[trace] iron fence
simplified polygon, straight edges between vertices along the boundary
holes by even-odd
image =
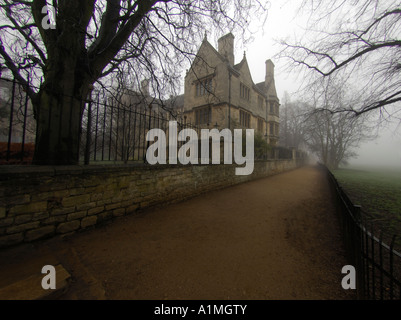
[[[146,133],[153,128],[157,128],[167,132],[169,121],[177,121],[178,127],[178,132],[185,128],[194,129],[199,138],[202,127],[188,121],[186,117],[164,107],[163,102],[153,99],[149,102],[143,95],[132,92],[128,96],[120,95],[111,95],[104,91],[95,91],[87,101],[82,117],[79,153],[79,163],[87,165],[93,163],[110,163],[146,162],[146,152],[149,146],[150,142],[146,140]],[[36,125],[33,107],[28,95],[27,88],[14,79],[0,78],[0,164],[28,164],[32,163],[35,147]],[[304,153],[281,147],[268,147],[255,145],[255,160],[278,159],[282,160],[293,159],[295,154],[298,160],[306,157]],[[179,148],[186,142],[178,141],[176,146]],[[215,128],[208,125],[208,129]],[[210,145],[209,154],[212,154]],[[220,159],[224,159],[221,154]]]
[[[146,162],[146,152],[149,147],[150,143],[146,138],[148,131],[154,128],[160,129],[167,133],[170,121],[177,121],[177,130],[188,129],[193,129],[199,135],[201,129],[183,118],[178,118],[167,111],[155,111],[150,107],[145,105],[129,104],[123,104],[117,101],[111,101],[107,104],[100,103],[98,99],[88,104],[83,117],[81,143],[81,159],[85,165],[95,162],[111,162],[115,163],[140,162]],[[177,144],[178,148],[186,142],[179,141]]]
[[[327,172],[331,187],[335,196],[342,229],[343,239],[349,262],[355,267],[357,275],[357,293],[359,299],[378,300],[396,300],[401,299],[401,253],[395,250],[395,243],[396,235],[389,236],[381,231],[379,236],[375,235],[374,225],[369,222],[360,205],[353,204],[349,197],[327,167],[322,166]]]
[[[23,85],[15,81],[6,79],[0,78],[0,164],[29,163],[32,161],[34,146],[36,127],[36,123],[33,117],[33,109],[27,93],[27,88]]]

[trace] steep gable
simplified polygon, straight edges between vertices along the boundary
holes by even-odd
[[[274,98],[278,100],[277,94],[274,77],[272,78],[267,79],[266,88],[265,86],[266,93],[269,99],[270,98]]]
[[[255,87],[261,92],[265,94],[266,94],[265,83],[266,82],[262,82],[255,84]]]
[[[234,67],[236,70],[240,72],[241,76],[241,81],[249,85],[249,86],[253,86],[254,84],[252,77],[247,60],[245,54],[241,62],[235,66]]]
[[[198,77],[202,77],[214,71],[214,67],[219,63],[224,62],[225,60],[212,45],[208,42],[206,38],[202,42],[202,43],[191,65],[190,71],[196,72]],[[198,76],[198,73],[202,74]]]

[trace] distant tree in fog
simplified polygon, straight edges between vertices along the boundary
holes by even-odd
[[[342,112],[333,113],[331,110],[337,108],[342,108],[346,105],[352,105],[352,99],[348,97],[346,92],[340,90],[335,87],[326,88],[326,95],[322,97],[318,94],[311,99],[309,104],[304,104],[302,108],[302,119],[301,123],[304,140],[309,150],[317,156],[320,162],[324,163],[329,169],[336,169],[342,164],[346,164],[348,160],[356,156],[355,150],[359,147],[360,143],[372,137],[367,116],[363,114],[356,118],[353,114]]]
[[[306,109],[307,109],[305,103],[299,100],[291,101],[289,95],[286,91],[281,108],[280,115],[280,145],[288,148],[293,147],[297,149],[303,149],[305,142],[305,131],[304,120]]]

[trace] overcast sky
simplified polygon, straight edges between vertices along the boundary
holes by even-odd
[[[246,52],[247,58],[254,82],[256,83],[264,81],[265,71],[264,64],[267,59],[272,59],[276,67],[275,72],[276,87],[279,98],[282,100],[285,91],[291,93],[295,93],[301,85],[301,81],[294,72],[290,74],[286,71],[285,61],[282,61],[273,59],[274,55],[279,51],[280,46],[276,44],[274,40],[288,37],[292,37],[296,34],[301,34],[307,17],[301,17],[295,13],[301,0],[282,0],[280,1],[271,1],[271,6],[268,19],[264,29],[260,31],[255,40],[245,48],[239,44],[236,47],[236,64],[242,59],[244,49]],[[375,166],[396,167],[401,169],[401,125],[399,125],[399,120],[395,119],[392,124],[380,128],[379,137],[373,141],[363,143],[357,152],[359,156],[351,160],[349,164],[356,165]]]

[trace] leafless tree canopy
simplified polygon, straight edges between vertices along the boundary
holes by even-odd
[[[287,147],[293,147],[299,150],[304,149],[306,141],[305,132],[305,113],[308,112],[308,104],[299,100],[291,101],[291,97],[286,91],[280,109],[280,145]]]
[[[306,87],[314,85],[320,87],[323,95],[325,89],[332,81],[341,82],[351,90],[354,96],[353,103],[345,106],[332,106],[330,112],[341,112],[346,111],[359,115],[375,110],[386,113],[386,108],[390,106],[399,108],[401,98],[401,2],[392,0],[356,0],[350,1],[336,0],[330,1],[326,0],[308,1],[304,0],[301,13],[309,13],[308,25],[304,36],[300,39],[282,40],[283,49],[279,56],[286,57],[293,67],[301,67],[309,81]]]
[[[1,27],[2,32],[0,53],[2,58],[1,63],[6,65],[21,82],[26,81],[28,72],[40,87],[42,77],[53,71],[51,63],[56,54],[68,60],[68,51],[78,51],[79,59],[75,64],[76,72],[89,77],[92,82],[118,71],[124,71],[126,75],[135,74],[132,80],[139,81],[144,78],[153,78],[155,87],[175,84],[182,71],[179,67],[186,59],[191,58],[206,30],[218,33],[237,29],[245,38],[250,36],[248,25],[251,20],[259,19],[263,22],[267,15],[267,3],[246,0],[194,1],[172,0],[157,1],[139,0],[90,0],[86,1],[70,0],[59,0],[49,1],[41,0],[23,1],[1,0]],[[54,18],[55,28],[43,28],[42,21],[46,18],[41,9],[52,1],[56,14]],[[49,15],[51,18],[51,10],[49,5]]]
[[[36,0],[26,1],[0,0],[0,58],[1,70],[5,66],[22,85],[27,85],[28,77],[31,81],[28,92],[33,104],[38,124],[37,128],[35,156],[35,163],[73,163],[77,161],[80,129],[85,100],[95,84],[99,84],[107,88],[114,84],[118,73],[123,74],[127,82],[136,88],[143,79],[151,79],[153,93],[162,97],[176,91],[181,80],[184,63],[195,54],[198,45],[206,30],[217,34],[230,31],[247,39],[251,38],[250,22],[260,21],[262,25],[267,17],[267,1],[235,0],[107,0]],[[59,118],[70,115],[71,119],[66,119],[67,127],[58,126]],[[58,127],[51,128],[53,121]],[[56,128],[61,129],[55,135]]]
[[[341,164],[345,164],[352,158],[356,156],[355,149],[364,141],[374,137],[373,125],[368,122],[368,114],[362,114],[356,118],[352,113],[342,112],[331,112],[335,108],[345,109],[349,105],[353,105],[353,98],[339,85],[332,84],[331,86],[324,88],[325,95],[321,95],[320,91],[316,89],[307,101],[296,100],[291,102],[288,96],[285,100],[282,109],[282,131],[281,133],[282,139],[281,143],[287,146],[292,146],[306,150],[317,157],[317,159],[331,169],[337,169]]]

